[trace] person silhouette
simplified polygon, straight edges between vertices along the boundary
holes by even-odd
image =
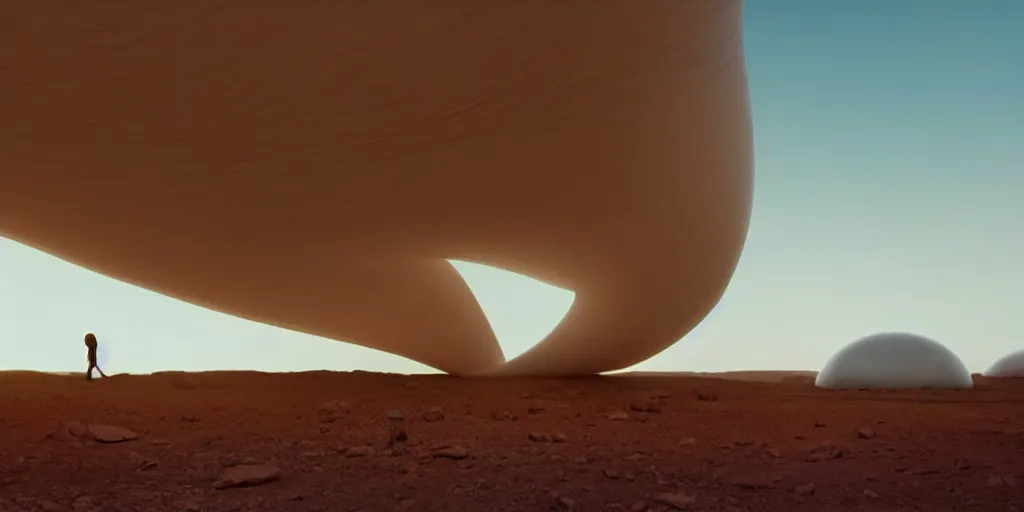
[[[92,333],[87,333],[85,336],[85,344],[87,347],[87,352],[88,368],[86,374],[86,380],[92,381],[92,370],[95,368],[99,373],[101,377],[105,378],[106,376],[97,363],[97,354],[98,342],[96,336]]]

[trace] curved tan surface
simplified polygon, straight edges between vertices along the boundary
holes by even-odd
[[[375,2],[280,3],[260,1],[88,4],[22,0],[0,5],[0,234],[110,276],[215,310],[393,352],[456,374],[589,374],[623,368],[655,355],[687,333],[720,300],[742,249],[751,209],[752,143],[741,33],[742,1],[547,3],[454,1],[441,3]],[[541,344],[506,364],[478,307],[445,258],[494,265],[576,291],[576,300],[565,320]]]

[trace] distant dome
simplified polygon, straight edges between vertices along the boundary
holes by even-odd
[[[1024,350],[1020,350],[1009,354],[999,359],[982,374],[987,377],[1011,377],[1024,378]]]
[[[815,386],[822,388],[840,389],[845,388],[910,389],[933,388],[973,388],[971,375],[958,357],[943,345],[926,337],[902,332],[877,333],[857,340],[835,353],[817,375]]]

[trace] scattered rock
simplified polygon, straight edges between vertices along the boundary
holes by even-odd
[[[180,502],[175,505],[180,510],[184,512],[198,512],[201,510],[200,506],[197,502],[190,500],[186,500]]]
[[[871,439],[875,436],[875,432],[873,428],[869,425],[863,425],[857,429],[857,434],[858,438],[863,439]]]
[[[555,499],[555,510],[564,511],[570,511],[575,510],[575,501],[565,497],[557,496]]]
[[[767,475],[759,474],[744,474],[732,478],[731,481],[732,485],[747,489],[765,489],[771,487],[775,482],[777,480]]]
[[[830,442],[825,442],[820,445],[811,448],[805,460],[808,462],[815,462],[839,459],[849,454],[848,450],[841,446]]]
[[[717,395],[711,390],[702,390],[698,392],[697,397],[699,401],[718,401]]]
[[[557,433],[551,436],[551,438],[552,442],[557,443],[566,443],[568,440],[567,436],[561,433]]]
[[[81,421],[72,421],[64,424],[64,430],[67,435],[79,439],[89,439],[89,433],[87,428]]]
[[[966,459],[962,458],[958,458],[954,460],[954,468],[962,471],[967,470],[971,468],[971,463]]]
[[[527,436],[528,440],[535,442],[541,443],[546,442],[552,442],[552,437],[547,434],[536,432],[530,432]]]
[[[986,487],[994,488],[995,487],[1001,487],[1016,488],[1016,481],[1014,477],[1007,475],[990,475],[986,482]]]
[[[439,422],[444,420],[445,416],[443,408],[439,407],[432,407],[431,409],[424,413],[422,417],[424,421],[429,422]]]
[[[620,474],[616,471],[611,469],[605,468],[603,471],[603,473],[606,478],[616,480],[620,478]]]
[[[664,399],[671,398],[672,394],[669,390],[661,388],[657,388],[650,390],[648,394],[651,398],[660,399]]]
[[[227,468],[213,485],[214,489],[226,489],[236,487],[245,487],[259,485],[280,479],[280,470],[277,466],[263,465],[240,465]]]
[[[511,412],[506,410],[500,410],[492,413],[492,419],[499,421],[516,421],[518,418],[518,416]]]
[[[815,428],[823,428],[827,426],[827,423],[819,421],[816,421],[814,425]]]
[[[654,501],[658,503],[672,507],[678,510],[691,510],[692,506],[696,504],[696,498],[682,493],[661,493],[654,496]]]
[[[528,414],[535,415],[545,411],[545,407],[539,405],[533,404],[535,405],[530,405],[527,410]]]
[[[697,442],[695,438],[693,437],[686,437],[678,442],[678,446],[682,447],[691,446],[695,445]]]
[[[318,408],[318,415],[321,422],[326,423],[332,423],[349,412],[348,411],[348,403],[346,402],[335,401],[322,403]]]
[[[134,440],[138,438],[137,434],[131,430],[125,428],[114,426],[95,424],[91,424],[87,427],[89,436],[96,441],[102,443],[116,443]]]
[[[457,460],[465,459],[469,457],[469,451],[463,447],[455,445],[444,445],[433,448],[430,452],[430,456],[437,458],[445,458]]]
[[[641,500],[633,503],[629,510],[632,512],[643,512],[647,510],[648,506],[647,502]]]
[[[392,447],[395,443],[404,442],[408,439],[403,411],[395,410],[390,410],[387,414],[390,428],[388,446]]]
[[[798,494],[803,495],[813,495],[816,489],[815,485],[812,481],[807,483],[801,484],[794,487],[793,491]]]
[[[864,496],[865,496],[871,499],[877,499],[880,497],[877,493],[870,489],[865,489],[863,492]]]
[[[348,458],[369,457],[375,455],[375,449],[371,446],[356,446],[347,448],[344,452],[344,456]]]
[[[72,510],[71,508],[52,501],[47,500],[43,500],[38,503],[41,511],[46,512],[68,512]]]
[[[608,420],[617,421],[625,421],[629,419],[629,414],[624,411],[613,411],[607,414]]]
[[[661,405],[655,400],[651,399],[645,399],[643,400],[637,400],[631,403],[629,409],[635,411],[639,412],[658,413],[662,411]]]

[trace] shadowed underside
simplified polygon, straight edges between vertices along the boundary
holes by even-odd
[[[226,313],[399,354],[454,374],[591,374],[634,365],[674,343],[706,315],[724,291],[742,248],[751,208],[751,134],[738,0],[565,2],[301,2],[237,1],[85,4],[26,0],[0,4],[0,204],[0,234],[126,282]],[[506,363],[478,304],[445,258],[472,261],[518,272],[576,292],[576,301],[564,321],[535,348]]]

